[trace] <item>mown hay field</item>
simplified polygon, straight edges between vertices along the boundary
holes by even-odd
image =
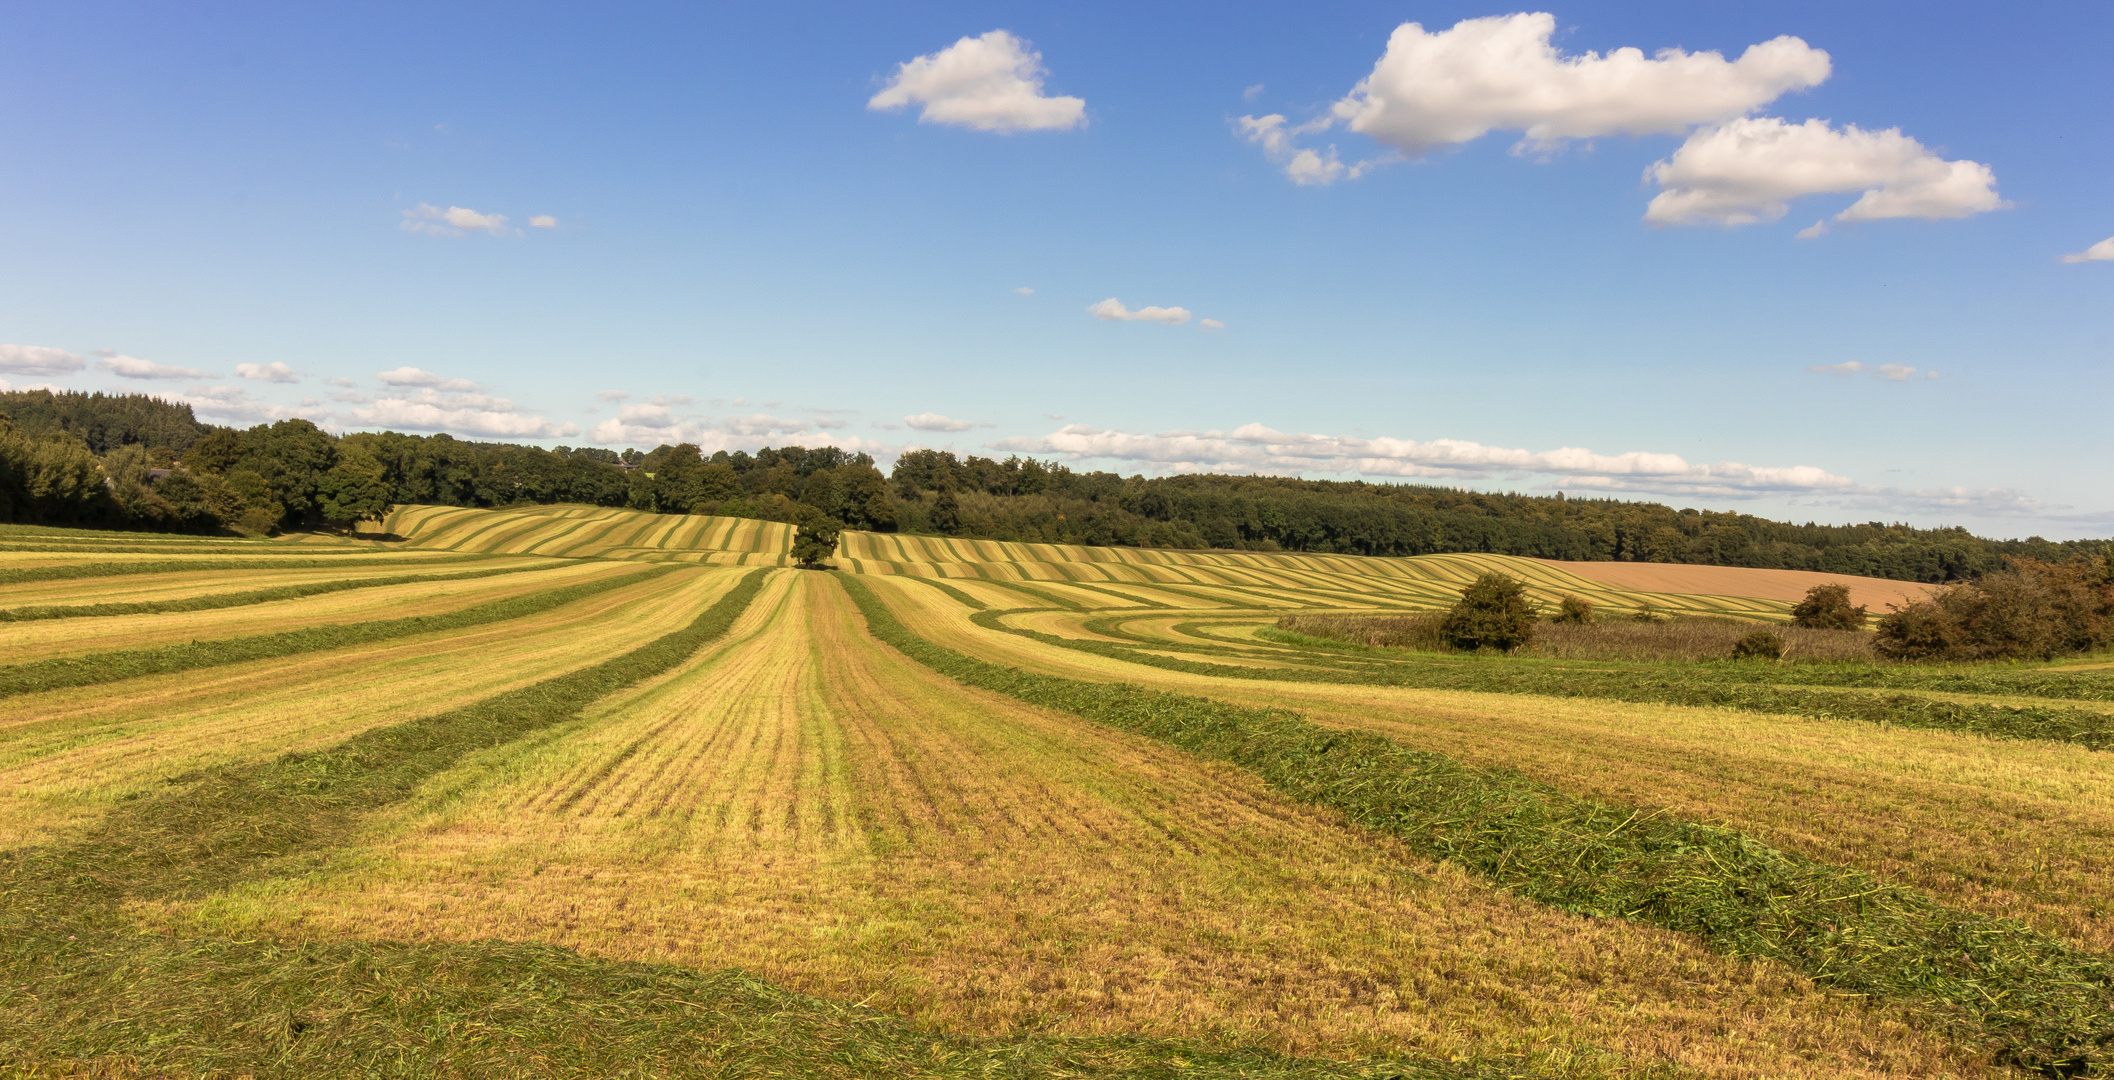
[[[382,522],[362,527],[366,534],[401,537],[405,547],[496,554],[683,561],[714,565],[785,566],[793,529],[781,523],[732,518],[653,514],[633,510],[560,504],[499,510],[428,506],[399,506]]]
[[[2114,721],[2114,677],[2083,668],[1906,671],[1863,665],[1662,664],[1356,651],[1268,633],[1286,613],[1432,611],[1488,568],[1521,575],[1539,599],[1781,622],[1782,598],[1627,591],[1549,565],[1484,555],[1407,559],[1073,548],[850,533],[834,574],[789,569],[785,526],[572,506],[479,511],[407,506],[367,536],[245,541],[55,531],[0,533],[0,936],[0,1062],[37,1072],[576,1076],[644,1065],[664,1075],[1652,1077],[2003,1077],[2112,1065],[2114,1022],[2114,761],[2079,716]],[[1347,809],[1367,784],[1416,795],[1417,775],[1381,773],[1315,787],[1161,732],[1152,717],[1200,710],[1370,739],[1442,773],[1619,822],[1555,864],[1526,804],[1483,825],[1507,851],[1501,872]],[[1877,907],[1830,894],[1793,935],[1687,931],[1680,911],[1647,915],[1555,900],[1602,845],[1683,822],[1723,850],[1871,885]],[[1060,687],[1103,688],[1139,713],[1119,724]],[[1862,977],[1857,966],[1921,948],[1936,966]],[[983,665],[975,682],[934,658]],[[1896,933],[1877,953],[1856,935]]]

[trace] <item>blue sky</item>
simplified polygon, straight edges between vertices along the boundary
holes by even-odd
[[[0,379],[9,385],[145,391],[192,401],[204,419],[242,425],[298,414],[337,430],[393,428],[552,444],[851,445],[887,458],[908,445],[1045,456],[1128,473],[1217,468],[1620,495],[1805,520],[1962,524],[1993,535],[2114,536],[2105,420],[2114,401],[2114,243],[2114,90],[2114,9],[2098,2],[2021,5],[1367,4],[1233,9],[1218,5],[179,5],[72,2],[0,8]]]

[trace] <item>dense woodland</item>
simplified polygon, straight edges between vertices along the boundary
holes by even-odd
[[[25,391],[0,394],[0,521],[261,534],[379,519],[391,505],[413,503],[479,507],[564,502],[780,520],[819,530],[841,527],[1057,543],[1340,553],[1388,556],[1475,551],[1558,559],[1644,561],[1817,570],[1929,582],[1974,579],[2021,555],[2053,562],[2114,551],[2114,541],[1985,540],[1959,528],[1919,529],[1897,524],[1803,525],[1647,502],[1474,492],[1448,487],[1243,476],[1127,477],[1016,457],[1002,461],[931,450],[907,452],[885,477],[870,457],[833,448],[788,447],[702,456],[694,446],[662,446],[647,454],[592,448],[544,448],[384,432],[333,436],[300,419],[240,430],[199,423],[189,407],[146,396]]]

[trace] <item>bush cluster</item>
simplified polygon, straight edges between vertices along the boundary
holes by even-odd
[[[2028,558],[2012,559],[2006,569],[1985,575],[1978,581],[1949,587],[1930,599],[1895,609],[1879,620],[1877,649],[1886,658],[1913,661],[1956,661],[2046,659],[2098,651],[2114,640],[2114,555],[2097,558],[2078,557],[2060,564]]]
[[[1475,651],[1487,648],[1510,652],[1530,643],[1533,639],[1538,612],[1521,582],[1501,573],[1489,572],[1480,575],[1462,591],[1462,598],[1447,614],[1440,629],[1447,642],[1456,648]]]
[[[1852,606],[1848,585],[1842,584],[1823,584],[1810,589],[1803,600],[1791,610],[1793,626],[1812,629],[1861,630],[1866,626],[1867,608],[1861,605]]]

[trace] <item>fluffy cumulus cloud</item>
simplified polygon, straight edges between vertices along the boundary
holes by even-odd
[[[758,413],[724,416],[691,415],[675,408],[691,404],[689,397],[660,395],[650,402],[621,405],[617,416],[598,423],[587,435],[594,442],[606,445],[632,445],[648,447],[692,443],[708,454],[718,451],[754,450],[818,436],[825,431],[842,427],[844,422],[827,418],[805,419],[779,417]],[[887,455],[893,450],[884,444],[847,435],[832,435],[827,441],[848,450]]]
[[[266,365],[247,363],[240,363],[235,366],[235,372],[240,378],[278,383],[294,383],[299,381],[299,376],[290,366],[282,362],[273,362]]]
[[[1733,462],[1695,465],[1676,455],[1636,452],[1609,456],[1576,447],[1534,452],[1450,439],[1427,441],[1285,433],[1254,423],[1229,431],[1136,434],[1073,424],[1043,437],[1000,439],[993,449],[1060,455],[1069,459],[1113,459],[1175,472],[1356,473],[1368,476],[1470,480],[1494,477],[1549,476],[1572,488],[1677,495],[1751,496],[1848,490],[1856,483],[1813,466],[1760,467]]]
[[[240,424],[269,423],[292,418],[300,418],[322,423],[333,419],[328,410],[310,406],[288,406],[255,398],[241,388],[225,386],[191,386],[184,394],[171,396],[177,401],[191,405],[196,414],[209,419]]]
[[[1028,43],[1001,29],[973,38],[965,37],[939,52],[923,55],[901,64],[884,88],[867,102],[870,110],[896,110],[912,104],[921,105],[920,122],[951,125],[998,133],[1069,129],[1085,124],[1084,100],[1075,96],[1050,97],[1042,91],[1046,74],[1040,54],[1032,51]]]
[[[80,355],[52,347],[15,344],[0,344],[0,372],[29,375],[62,375],[82,370],[86,364]]]
[[[399,227],[406,231],[428,235],[453,237],[479,232],[495,236],[508,236],[515,232],[506,215],[481,213],[471,209],[452,205],[444,209],[422,202],[416,207],[402,211],[403,218]]]
[[[1420,154],[1439,146],[1474,140],[1493,130],[1520,131],[1529,145],[1609,135],[1682,134],[1692,126],[1746,115],[1785,93],[1818,85],[1830,75],[1830,57],[1797,37],[1783,36],[1748,47],[1736,61],[1713,51],[1691,53],[1672,47],[1649,57],[1634,47],[1564,56],[1551,41],[1557,22],[1549,12],[1468,19],[1435,34],[1412,22],[1396,28],[1372,73],[1332,107],[1332,119],[1407,154]]]
[[[2061,261],[2067,264],[2072,264],[2096,261],[2114,261],[2114,237],[2109,237],[2080,252],[2063,255]],[[14,346],[0,346],[0,351]]]
[[[477,384],[467,380],[447,378],[412,366],[403,366],[396,369],[377,373],[376,378],[387,385],[401,387],[418,387],[455,392],[475,392],[480,389]]]
[[[1129,309],[1116,298],[1109,298],[1090,306],[1085,310],[1098,319],[1109,321],[1137,321],[1154,322],[1177,325],[1187,322],[1193,316],[1189,310],[1178,306],[1172,307],[1148,306],[1133,310]]]
[[[578,436],[580,428],[572,423],[557,423],[546,418],[517,412],[513,401],[479,392],[445,393],[430,385],[413,392],[382,396],[363,407],[351,409],[351,417],[360,424],[413,431],[440,431],[473,436],[507,438],[550,438]]]
[[[950,418],[936,413],[927,412],[918,414],[903,416],[903,422],[915,430],[939,432],[958,432],[968,430],[976,426],[974,422]]]
[[[1975,161],[1943,159],[1897,129],[1869,131],[1850,125],[1839,128],[1815,118],[1796,125],[1777,118],[1740,118],[1695,132],[1671,157],[1647,168],[1645,176],[1662,188],[1646,209],[1646,220],[1659,224],[1742,225],[1777,220],[1786,214],[1791,199],[1817,194],[1862,192],[1858,199],[1834,217],[1836,221],[1849,222],[1896,218],[1958,218],[2003,208],[1992,169]]]
[[[555,229],[559,227],[559,221],[553,215],[538,215],[531,217],[528,224],[531,228],[548,229]]]
[[[114,355],[99,361],[100,365],[124,378],[143,380],[174,379],[200,379],[209,377],[198,369],[161,364],[125,355]]]
[[[1565,56],[1554,44],[1555,17],[1545,12],[1466,19],[1435,33],[1414,22],[1397,27],[1371,73],[1325,114],[1304,125],[1289,128],[1281,115],[1241,118],[1242,131],[1301,183],[1327,183],[1357,176],[1365,166],[1343,166],[1333,151],[1298,150],[1291,138],[1341,125],[1408,156],[1474,140],[1496,130],[1521,132],[1523,148],[1546,148],[1563,141],[1611,135],[1683,134],[1695,126],[1744,116],[1790,91],[1816,86],[1830,75],[1829,55],[1795,37],[1783,36],[1748,47],[1736,61],[1714,51],[1692,53],[1673,47],[1648,56],[1635,47]]]

